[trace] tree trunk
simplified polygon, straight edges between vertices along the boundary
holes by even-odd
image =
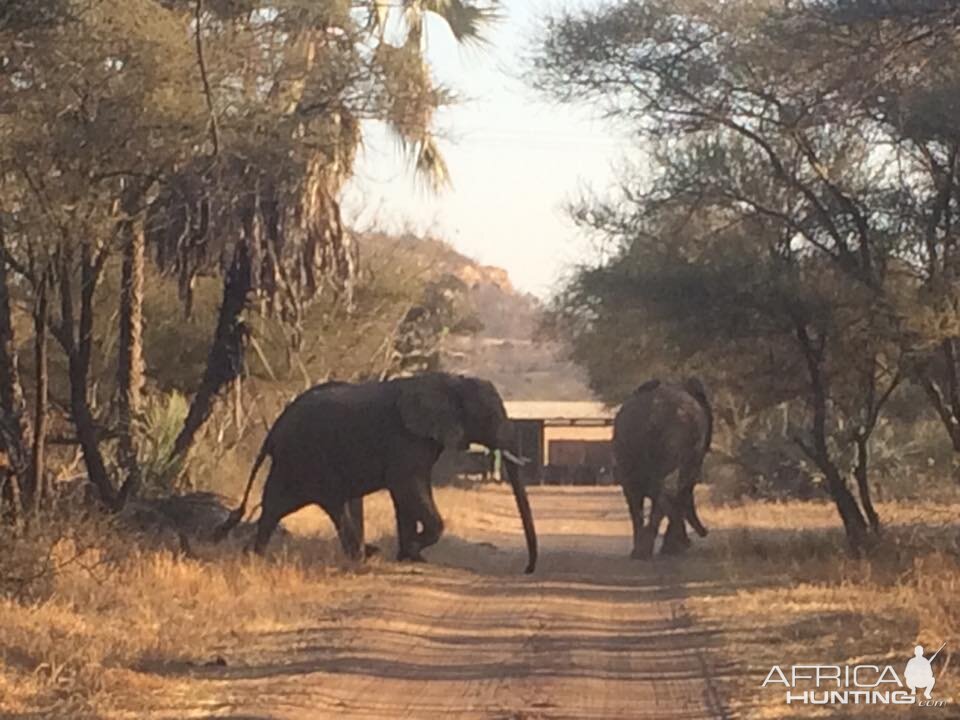
[[[851,553],[855,556],[859,556],[864,546],[867,524],[853,496],[848,489],[847,484],[830,455],[827,442],[826,421],[826,394],[820,382],[815,382],[813,397],[813,422],[814,460],[826,478],[829,491],[834,501],[844,526]]]
[[[869,460],[868,437],[859,433],[855,439],[857,448],[857,460],[854,472],[858,488],[861,504],[869,522],[873,534],[880,534],[880,519],[872,503],[868,479],[868,466]]]
[[[823,373],[824,337],[815,343],[808,333],[805,322],[798,322],[796,329],[808,369],[811,394],[813,446],[808,452],[826,478],[829,491],[834,501],[843,524],[851,553],[855,556],[859,556],[865,544],[867,523],[845,481],[831,457],[827,441],[827,380]]]
[[[853,555],[859,557],[865,545],[867,524],[853,496],[850,492],[842,476],[831,460],[827,459],[819,464],[827,479],[829,489],[843,523],[850,550]]]
[[[76,357],[70,357],[69,362],[70,396],[72,418],[83,455],[89,481],[95,486],[102,501],[111,508],[117,505],[117,495],[109,476],[99,445],[99,438],[95,419],[90,408],[87,392],[88,373]]]
[[[247,333],[247,328],[242,318],[251,288],[251,265],[249,251],[245,243],[238,243],[233,259],[224,279],[223,296],[213,340],[201,384],[192,402],[184,425],[176,439],[173,453],[173,457],[184,458],[193,445],[198,431],[210,416],[215,401],[220,392],[239,375],[242,369]]]
[[[137,420],[140,409],[140,399],[143,383],[142,327],[145,243],[142,224],[134,218],[137,208],[129,194],[125,199],[125,216],[120,230],[123,249],[120,303],[120,316],[118,362],[118,399],[119,441],[118,450],[119,464],[125,476],[118,499],[120,506],[137,493],[141,480],[141,471],[138,460],[138,444]]]
[[[55,333],[68,359],[68,373],[70,385],[70,403],[72,419],[83,455],[89,480],[98,491],[101,501],[112,507],[116,507],[117,495],[109,477],[99,445],[99,438],[95,419],[90,407],[88,393],[89,370],[92,350],[93,310],[93,297],[105,257],[105,253],[94,259],[90,246],[83,244],[81,251],[81,279],[79,333],[75,334],[75,315],[72,283],[73,253],[72,247],[65,243],[59,249],[59,261],[61,316],[60,324]]]
[[[865,393],[866,397],[863,417],[861,425],[854,436],[856,447],[856,460],[854,475],[858,488],[861,505],[869,522],[871,531],[876,535],[880,534],[880,520],[872,502],[868,471],[869,461],[869,440],[875,430],[884,406],[901,382],[902,376],[899,370],[891,378],[885,390],[880,392],[878,386],[878,372],[881,366],[875,354],[865,366],[865,376],[867,381]]]
[[[0,449],[7,454],[7,466],[3,471],[6,476],[0,496],[0,504],[5,506],[4,514],[15,521],[25,508],[24,502],[33,497],[27,472],[28,464],[26,450],[28,446],[29,430],[25,416],[25,404],[20,380],[17,351],[11,310],[9,280],[7,269],[7,246],[3,225],[0,219]]]
[[[958,374],[956,344],[958,339],[948,338],[942,341],[939,349],[944,365],[944,371],[942,379],[929,374],[922,378],[921,383],[926,394],[943,425],[951,442],[954,453],[952,473],[955,479],[960,483],[960,380]]]
[[[35,378],[36,394],[34,415],[33,445],[31,462],[32,486],[34,490],[33,512],[38,512],[42,503],[51,493],[46,481],[45,462],[45,445],[48,421],[48,398],[49,384],[47,354],[48,347],[47,338],[49,313],[48,306],[48,280],[45,274],[41,280],[34,319],[35,337]]]

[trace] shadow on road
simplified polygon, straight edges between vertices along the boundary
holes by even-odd
[[[328,688],[386,681],[415,688],[423,685],[480,686],[502,683],[521,688],[579,683],[603,692],[635,693],[637,688],[697,687],[707,714],[692,712],[683,703],[661,718],[730,717],[718,688],[720,680],[736,669],[718,658],[720,628],[695,623],[682,605],[690,589],[672,577],[665,563],[632,561],[621,554],[598,553],[596,548],[618,550],[624,539],[584,535],[571,544],[569,537],[542,536],[544,552],[538,573],[529,577],[515,571],[524,559],[521,549],[502,550],[490,543],[474,543],[449,535],[431,554],[432,565],[412,566],[383,562],[372,571],[384,589],[297,629],[254,634],[242,645],[215,650],[227,659],[227,667],[206,667],[184,663],[141,667],[143,671],[227,687],[268,685],[272,694],[316,683]],[[720,577],[705,577],[692,581],[696,592],[728,595],[736,590]],[[542,712],[518,717],[566,717]]]

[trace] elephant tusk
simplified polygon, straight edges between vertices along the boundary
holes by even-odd
[[[501,454],[508,460],[514,464],[518,466],[522,467],[530,463],[532,461],[528,458],[524,457],[519,457],[507,450],[501,450]]]

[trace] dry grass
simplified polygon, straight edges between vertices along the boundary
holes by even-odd
[[[52,539],[44,533],[31,544],[18,543],[22,554],[0,564],[0,578],[7,593],[0,601],[0,717],[75,719],[117,716],[154,693],[166,696],[177,692],[176,681],[163,675],[163,668],[216,663],[220,649],[255,641],[259,634],[295,630],[320,615],[338,614],[354,594],[371,591],[381,559],[357,566],[342,557],[329,519],[320,511],[309,507],[284,521],[294,537],[272,542],[266,559],[244,556],[239,539],[217,546],[198,546],[199,559],[186,558],[170,549],[138,544],[130,537],[112,537],[112,526],[90,520],[77,521],[67,533]],[[393,512],[387,494],[380,493],[366,500],[367,538],[379,544],[386,559],[395,553]],[[436,494],[450,528],[479,518],[474,491],[443,487]],[[13,576],[30,575],[32,582],[18,582]]]
[[[8,593],[0,602],[0,716],[41,718],[136,717],[130,709],[181,694],[202,707],[205,698],[174,669],[215,663],[232,648],[255,645],[264,634],[300,630],[321,617],[344,617],[357,593],[383,593],[382,560],[356,567],[341,558],[328,520],[320,512],[304,511],[288,519],[293,538],[272,544],[266,560],[242,556],[238,541],[219,547],[201,547],[199,560],[115,538],[102,526],[89,521],[40,549],[60,571],[28,585],[7,584]],[[757,688],[772,663],[880,661],[902,666],[915,642],[936,647],[946,639],[945,657],[949,659],[960,628],[960,540],[955,523],[960,506],[882,504],[880,510],[888,525],[884,537],[868,559],[847,559],[832,506],[812,503],[751,503],[735,507],[704,507],[703,514],[712,534],[682,561],[669,566],[669,573],[688,585],[688,607],[699,621],[719,629],[717,655],[738,665],[728,688],[731,701],[744,718],[791,718],[780,693]],[[470,538],[481,529],[518,525],[504,490],[442,488],[437,498],[451,534]],[[381,542],[386,557],[393,555],[393,517],[388,498],[381,494],[368,501],[368,536]],[[936,696],[956,699],[957,663],[950,662]],[[540,528],[551,538],[563,533],[563,518],[544,518]],[[816,717],[810,707],[795,716]],[[0,566],[0,575],[9,574],[9,563]]]
[[[201,559],[189,559],[166,550],[130,545],[130,538],[104,541],[103,526],[85,523],[44,550],[58,571],[24,587],[22,592],[0,599],[0,715],[30,712],[30,717],[74,718],[103,716],[130,694],[149,694],[159,683],[152,671],[164,665],[216,663],[216,649],[268,631],[294,626],[323,608],[336,607],[349,591],[357,590],[369,567],[355,567],[341,557],[333,537],[319,516],[304,512],[291,523],[301,532],[296,538],[273,544],[267,560],[242,555],[238,542],[200,549]],[[376,534],[383,511],[375,507],[371,524]],[[163,683],[163,693],[172,692],[169,683]]]
[[[782,691],[759,688],[771,665],[889,663],[901,672],[916,643],[934,649],[947,642],[936,668],[941,673],[935,697],[952,701],[948,712],[936,717],[952,717],[958,697],[957,641],[960,637],[960,504],[884,503],[877,507],[886,524],[883,536],[865,559],[847,558],[835,510],[830,504],[792,502],[784,503],[752,503],[731,507],[704,507],[703,516],[712,533],[682,567],[681,574],[692,582],[689,608],[704,622],[722,629],[723,656],[738,665],[729,694],[734,707],[749,718],[823,717],[873,717],[885,711],[875,706],[839,711],[785,705]],[[887,712],[902,718],[902,707]]]

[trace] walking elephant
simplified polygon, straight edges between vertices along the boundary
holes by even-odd
[[[445,448],[466,448],[472,442],[503,451],[505,473],[512,487],[523,526],[528,550],[527,573],[534,571],[537,558],[537,541],[531,510],[517,467],[521,461],[509,451],[515,441],[500,394],[489,381],[437,372],[412,377],[358,384],[328,383],[314,387],[297,397],[280,415],[268,433],[251,472],[241,503],[216,533],[223,538],[242,518],[257,471],[267,455],[271,456],[271,467],[264,488],[254,550],[262,554],[276,525],[285,516],[309,504],[317,504],[327,512],[335,526],[345,551],[354,558],[362,554],[362,496],[384,489],[389,491],[394,506],[398,533],[398,559],[422,560],[421,551],[437,542],[444,529],[434,501],[430,479],[431,469]]]
[[[702,537],[708,533],[696,513],[693,494],[696,482],[700,479],[703,461],[711,443],[713,424],[712,410],[702,383],[693,377],[678,385],[652,380],[638,387],[622,405],[615,418],[613,444],[616,480],[621,485],[627,501],[633,527],[633,558],[651,558],[662,518],[669,517],[662,552],[679,553],[689,545],[685,521]],[[644,498],[651,498],[650,520],[644,525]],[[668,487],[668,480],[675,473],[677,478],[676,489]]]

